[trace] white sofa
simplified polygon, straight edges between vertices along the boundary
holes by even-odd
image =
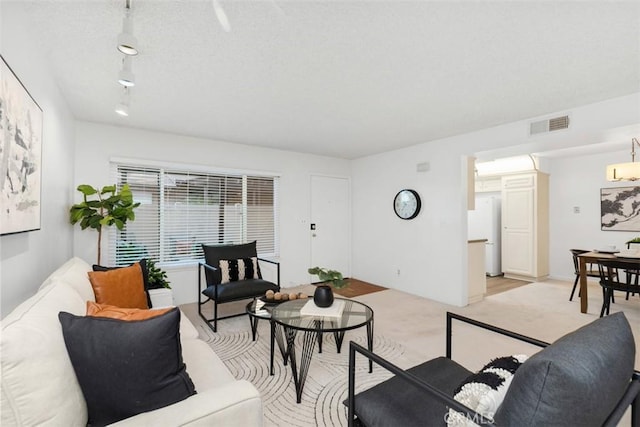
[[[72,258],[48,277],[35,294],[3,319],[0,340],[1,378],[1,416],[0,423],[3,427],[44,425],[53,426],[86,426],[88,418],[86,404],[67,353],[58,316],[61,310],[77,315],[85,315],[87,300],[94,300],[94,295],[87,273],[92,267],[80,258]],[[198,337],[197,331],[183,313],[180,328],[183,357],[187,370],[198,393],[175,404],[123,420],[113,425],[124,426],[192,426],[231,425],[262,426],[262,402],[258,390],[249,382],[235,379],[212,349]]]

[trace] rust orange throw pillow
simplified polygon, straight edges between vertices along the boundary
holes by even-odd
[[[150,309],[146,310],[133,308],[124,308],[108,305],[102,305],[91,301],[87,301],[86,315],[88,316],[112,318],[126,321],[143,320],[161,315],[169,311],[174,307],[169,307],[161,309]]]
[[[98,304],[104,304],[111,305],[123,308],[130,308],[147,309],[149,308],[144,287],[143,275],[141,267],[139,263],[135,263],[130,266],[107,271],[98,271],[88,272],[89,278],[95,295],[95,299]]]

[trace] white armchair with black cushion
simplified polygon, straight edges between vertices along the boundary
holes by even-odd
[[[263,296],[269,290],[276,292],[280,290],[280,267],[278,262],[257,257],[256,241],[244,244],[220,245],[202,245],[205,259],[205,263],[199,263],[198,278],[198,313],[214,332],[217,332],[217,321],[221,319],[243,315],[246,311],[228,316],[218,317],[218,305],[224,303]],[[277,265],[277,284],[263,279],[260,267],[260,262],[267,262]],[[209,301],[213,301],[213,318],[207,318],[202,312],[202,306]],[[203,282],[202,271],[205,271],[205,287],[203,291]],[[207,296],[206,300],[202,301],[202,295]]]

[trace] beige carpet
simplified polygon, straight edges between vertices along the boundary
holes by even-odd
[[[570,282],[548,281],[529,284],[510,291],[487,297],[481,302],[461,308],[446,305],[390,289],[353,298],[372,307],[375,313],[375,337],[374,350],[393,360],[398,365],[405,368],[445,353],[445,312],[451,311],[546,341],[550,342],[575,329],[598,318],[602,300],[600,287],[594,282],[589,285],[589,314],[580,314],[578,300],[568,301]],[[251,343],[249,323],[245,316],[227,320],[220,324],[220,334],[213,334],[195,314],[195,303],[181,307],[199,330],[202,337],[230,364],[255,365],[251,366],[230,366],[241,377],[249,377],[261,391],[265,400],[265,425],[287,425],[347,425],[339,399],[346,394],[346,365],[348,342],[350,338],[361,343],[364,338],[364,329],[347,332],[342,354],[337,356],[331,336],[326,338],[323,354],[315,354],[312,360],[309,377],[302,403],[296,405],[294,389],[288,368],[283,366],[279,356],[275,378],[264,375],[264,371],[268,371],[268,359],[237,359],[238,345],[245,347],[247,353],[263,354],[268,348],[268,330],[264,321],[260,331],[261,335],[255,343]],[[454,327],[453,358],[473,370],[480,369],[490,358],[517,353],[531,354],[538,349],[483,332],[468,326],[458,324]],[[632,326],[637,343],[640,338],[640,297],[636,296],[625,302],[624,295],[618,295],[611,311],[624,311]],[[364,360],[357,365],[364,370],[358,374],[357,381],[362,387],[378,381],[386,376],[381,367],[374,367],[374,374],[366,374]],[[640,352],[637,352],[636,366],[640,368]],[[338,371],[338,378],[330,376]],[[623,426],[629,424],[625,418]]]

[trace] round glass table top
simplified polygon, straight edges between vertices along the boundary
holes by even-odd
[[[284,326],[300,330],[307,330],[327,332],[341,331],[358,328],[370,322],[373,318],[373,310],[365,304],[352,300],[340,298],[335,298],[332,307],[343,305],[342,310],[337,313],[325,316],[321,315],[309,315],[301,314],[306,304],[314,304],[312,298],[284,302],[272,308],[271,313],[272,320]]]
[[[260,317],[260,318],[269,319],[271,318],[271,313],[273,305],[269,304],[265,304],[262,300],[256,298],[254,300],[247,304],[246,308],[246,312],[251,316]]]

